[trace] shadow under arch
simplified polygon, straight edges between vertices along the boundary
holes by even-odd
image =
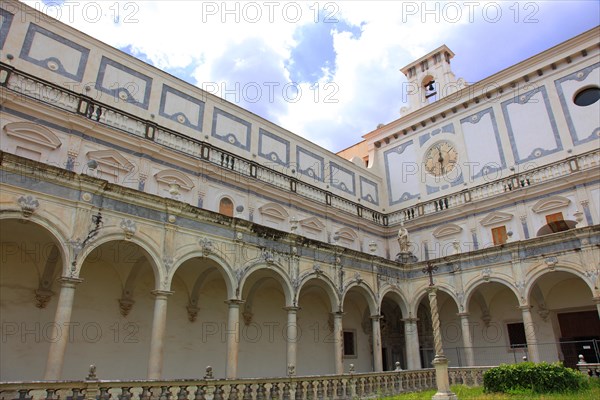
[[[529,301],[533,288],[538,281],[546,275],[561,272],[568,273],[582,280],[590,290],[592,296],[598,295],[598,290],[581,269],[576,267],[577,264],[565,263],[563,262],[556,265],[549,269],[547,265],[543,263],[533,268],[527,276],[525,287],[525,300]]]
[[[264,263],[259,263],[253,264],[244,268],[244,275],[238,280],[238,284],[235,290],[235,298],[241,298],[245,288],[246,283],[251,276],[259,273],[271,275],[275,280],[279,282],[283,291],[285,299],[286,307],[294,307],[294,291],[291,283],[283,267],[275,262],[266,264]]]
[[[22,217],[22,213],[14,211],[15,212],[6,212],[0,213],[0,220],[4,224],[11,220],[14,220],[20,223],[32,223],[50,235],[60,254],[62,262],[61,275],[64,276],[69,275],[71,266],[69,262],[71,258],[71,251],[67,246],[68,240],[66,235],[54,224],[49,220],[36,213],[27,218]],[[4,240],[6,238],[0,238]]]
[[[464,302],[465,307],[464,312],[469,312],[469,305],[472,299],[475,292],[482,286],[488,283],[497,283],[501,285],[506,287],[511,293],[513,293],[519,304],[523,303],[522,302],[521,295],[515,286],[509,281],[505,279],[498,277],[491,277],[486,280],[478,280],[467,287],[464,292],[465,293]]]
[[[370,315],[378,315],[379,309],[375,294],[371,288],[364,281],[356,282],[356,281],[349,284],[345,289],[341,297],[340,302],[340,311],[343,311],[343,305],[347,295],[352,289],[362,294],[367,303],[369,309]]]
[[[386,296],[392,300],[396,304],[397,304],[401,311],[404,319],[408,317],[409,304],[404,294],[398,289],[391,286],[387,286],[384,290],[381,295],[379,307],[380,309]]]
[[[416,316],[418,311],[419,306],[428,295],[428,290],[430,286],[426,286],[418,289],[415,295],[413,303],[409,306],[409,315],[413,315]],[[453,300],[458,310],[460,310],[460,305],[458,301],[454,292],[450,286],[445,284],[436,284],[435,286],[438,292],[442,292],[448,295],[449,298]],[[438,304],[438,308],[441,308],[442,304]],[[430,303],[427,301],[427,305]]]
[[[161,259],[159,256],[159,251],[153,248],[151,244],[140,238],[135,235],[128,239],[127,239],[122,231],[119,232],[115,230],[114,232],[103,234],[96,238],[78,254],[73,275],[75,277],[80,277],[82,269],[86,260],[93,251],[110,242],[120,242],[133,244],[140,248],[145,256],[151,267],[154,275],[155,285],[155,289],[159,290],[163,288],[164,277]]]
[[[339,298],[334,284],[328,276],[320,274],[314,272],[304,277],[300,283],[297,289],[294,300],[295,304],[298,305],[300,297],[302,293],[302,289],[310,284],[314,284],[318,287],[325,291],[330,302],[330,308],[331,312],[337,311],[341,308],[341,304],[339,302]]]
[[[213,265],[219,272],[223,278],[226,285],[228,298],[232,299],[236,298],[235,289],[235,283],[236,281],[228,264],[219,256],[213,252],[207,254],[201,249],[197,249],[177,256],[176,263],[169,273],[165,286],[170,288],[174,277],[179,268],[188,261],[194,259],[205,259],[211,261]]]

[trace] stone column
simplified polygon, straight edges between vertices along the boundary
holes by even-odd
[[[465,360],[465,366],[471,367],[475,365],[474,358],[473,342],[471,334],[469,319],[469,313],[458,313],[459,318],[460,316],[462,337],[464,350]]]
[[[374,315],[370,317],[372,321],[372,338],[373,360],[373,366],[374,372],[383,372],[382,357],[381,332],[380,327],[380,323],[381,315]]]
[[[287,328],[286,332],[287,352],[287,371],[288,375],[293,376],[295,375],[297,360],[297,344],[298,340],[297,317],[297,313],[300,307],[286,307],[284,308],[287,312]]]
[[[173,292],[161,290],[155,290],[151,292],[155,297],[154,310],[150,346],[150,351],[148,369],[148,379],[162,379],[162,373],[164,354],[164,346],[166,329],[167,303],[168,296]]]
[[[406,369],[411,370],[421,369],[420,355],[419,348],[420,347],[418,334],[417,323],[417,318],[407,318],[402,320],[404,322],[405,340],[405,348],[407,364]]]
[[[334,360],[335,370],[335,374],[340,375],[344,373],[343,356],[343,325],[342,321],[343,313],[341,312],[334,312],[333,315],[334,322],[333,326]]]
[[[68,328],[70,324],[74,299],[75,289],[77,284],[82,282],[82,279],[70,277],[61,277],[59,280],[61,287],[53,325],[58,329],[58,337],[56,341],[51,342],[44,376],[44,380],[59,380],[61,376],[67,344],[69,339]]]
[[[437,301],[437,288],[431,285],[428,289],[428,294],[431,312],[433,333],[434,337],[435,357],[432,363],[434,365],[436,377],[437,392],[432,398],[432,400],[457,400],[457,397],[450,389],[448,370],[448,361],[444,354],[443,349],[441,331]]]
[[[243,301],[241,300],[233,299],[225,302],[229,305],[228,314],[228,321],[226,333],[227,337],[227,351],[226,374],[226,379],[233,379],[237,378],[238,355],[239,349],[239,308]]]
[[[519,306],[520,310],[521,309],[523,321],[527,344],[528,353],[529,357],[528,356],[529,361],[536,362],[540,362],[540,358],[537,339],[534,322],[533,321],[529,305]]]

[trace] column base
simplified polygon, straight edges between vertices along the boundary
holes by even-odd
[[[443,393],[439,392],[432,396],[432,400],[458,400],[458,399],[457,395],[451,392],[447,393]]]
[[[448,371],[448,361],[446,357],[442,355],[437,355],[432,362],[435,368],[437,392],[433,397],[432,395],[432,400],[457,400],[458,398],[450,389]]]

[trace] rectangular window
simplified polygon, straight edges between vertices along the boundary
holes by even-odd
[[[344,331],[343,334],[343,342],[344,356],[347,356],[354,357],[358,354],[356,354],[356,350],[355,331]]]
[[[507,326],[508,335],[510,347],[512,349],[522,348],[526,348],[527,346],[526,336],[523,322],[518,322],[516,323],[508,323]]]
[[[507,240],[507,233],[505,225],[500,227],[494,228],[491,231],[494,245],[498,245],[505,244]]]

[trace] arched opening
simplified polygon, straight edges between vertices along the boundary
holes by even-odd
[[[242,299],[246,302],[240,308],[240,330],[238,364],[240,377],[286,376],[287,370],[286,350],[287,350],[286,330],[287,322],[285,283],[281,275],[268,268],[261,268],[253,271],[244,281],[241,289]]]
[[[298,305],[300,309],[297,316],[298,332],[297,375],[331,374],[335,373],[334,356],[332,303],[333,289],[321,279],[313,278],[308,281],[301,287],[298,299]]]
[[[228,197],[224,197],[220,200],[219,205],[219,213],[230,217],[233,217],[234,205],[233,201],[229,198]]]
[[[593,295],[589,287],[581,278],[570,272],[549,270],[539,277],[531,287],[529,295],[529,302],[532,306],[531,312],[538,329],[536,330],[542,359],[549,361],[561,361],[567,366],[575,368],[578,361],[578,357],[581,353],[587,362],[594,363],[600,362],[600,352],[597,348],[600,344],[600,320],[597,308],[592,301]]]
[[[372,326],[371,316],[374,314],[369,305],[370,301],[369,299],[370,293],[364,288],[360,286],[354,286],[349,289],[344,298],[343,303],[343,316],[342,320],[343,330],[343,359],[344,371],[348,371],[350,364],[354,364],[356,372],[372,372],[374,369],[373,365]]]
[[[154,305],[154,297],[151,292],[157,287],[151,256],[141,247],[133,242],[116,240],[101,244],[92,250],[83,260],[80,276],[84,281],[76,288],[70,330],[71,335],[67,346],[63,371],[63,379],[81,379],[82,371],[86,371],[94,363],[105,379],[145,379],[147,374]]]
[[[200,257],[196,257],[183,262],[177,269],[173,277],[170,290],[174,293],[168,298],[167,327],[165,347],[164,371],[163,375],[165,379],[198,378],[202,371],[209,365],[213,367],[215,377],[225,377],[227,344],[222,338],[224,334],[223,330],[226,325],[228,308],[226,303],[228,299],[227,286],[221,266],[211,259]]]
[[[403,313],[399,302],[401,299],[393,293],[388,293],[383,298],[381,305],[381,316],[380,323],[382,350],[382,365],[384,371],[393,371],[396,367],[396,362],[399,362],[402,369],[408,369],[408,364],[407,360],[405,328],[403,320],[406,316]]]
[[[56,340],[57,335],[67,334],[66,327],[54,327],[54,319],[60,288],[57,280],[61,275],[64,262],[57,239],[43,227],[33,222],[27,220],[7,219],[0,222],[0,314],[2,318],[2,339],[0,343],[0,381],[35,380],[43,379],[45,365],[51,342]]]
[[[500,282],[482,282],[471,291],[467,303],[468,317],[472,343],[471,349],[473,353],[474,365],[498,365],[502,363],[516,363],[522,361],[523,357],[528,355],[524,324],[523,315],[519,307],[519,302],[514,291]]]

